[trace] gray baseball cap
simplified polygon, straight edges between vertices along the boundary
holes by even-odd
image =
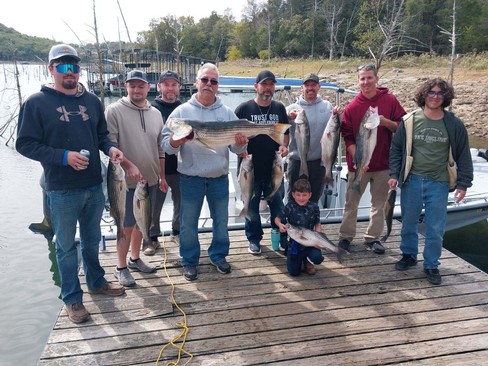
[[[70,57],[74,59],[79,62],[81,59],[78,55],[77,51],[71,46],[66,44],[59,44],[51,47],[48,58],[49,58],[49,63],[54,60],[56,60],[63,57]]]
[[[129,72],[128,71],[125,82],[128,82],[134,80],[140,80],[145,82],[148,83],[147,75],[145,72],[138,70],[133,70]]]

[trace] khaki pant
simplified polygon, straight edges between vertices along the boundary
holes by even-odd
[[[380,238],[383,233],[384,225],[384,205],[387,199],[389,187],[387,182],[389,178],[389,170],[374,172],[368,172],[363,175],[360,182],[360,192],[356,192],[350,188],[355,176],[356,172],[348,172],[348,178],[345,207],[343,218],[339,231],[339,240],[344,239],[352,241],[356,235],[356,228],[358,207],[361,197],[365,190],[368,183],[370,184],[371,205],[370,214],[370,219],[368,227],[364,235],[365,242],[371,242]]]

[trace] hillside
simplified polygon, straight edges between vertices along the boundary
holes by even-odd
[[[452,111],[458,115],[464,122],[470,135],[488,140],[488,69],[484,63],[479,67],[475,60],[459,60],[455,68],[454,80],[455,96]],[[317,73],[325,81],[334,83],[345,88],[357,90],[356,67],[361,63],[356,60],[338,62],[299,60],[291,60],[268,63],[258,60],[248,60],[246,61],[224,62],[219,65],[220,72],[227,75],[254,76],[261,70],[266,68],[274,72],[277,77],[300,77],[309,72]],[[421,83],[429,78],[436,77],[447,78],[450,69],[448,59],[434,58],[430,62],[416,58],[406,59],[384,64],[379,73],[381,86],[388,87],[398,98],[408,112],[416,107],[412,99],[415,90]],[[344,102],[348,99],[344,97]]]

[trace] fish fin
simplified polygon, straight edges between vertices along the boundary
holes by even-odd
[[[345,255],[349,255],[351,253],[346,250],[340,247],[338,247],[338,250],[336,254],[337,259],[341,264],[343,259],[343,258]]]
[[[382,242],[386,242],[389,236],[390,235],[385,234],[387,235],[385,235],[379,240]]]

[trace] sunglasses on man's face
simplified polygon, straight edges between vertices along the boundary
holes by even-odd
[[[205,85],[209,83],[210,81],[211,85],[215,86],[219,84],[219,81],[215,79],[210,79],[205,77],[203,78],[199,78],[200,82],[201,82]]]
[[[64,74],[68,73],[68,72],[70,69],[73,74],[76,74],[80,72],[80,66],[75,64],[70,64],[67,63],[63,64],[59,64],[55,66],[56,69],[58,73]]]
[[[363,70],[366,71],[375,70],[376,68],[374,64],[363,64],[365,65],[361,65],[357,67],[357,70],[358,72]]]

